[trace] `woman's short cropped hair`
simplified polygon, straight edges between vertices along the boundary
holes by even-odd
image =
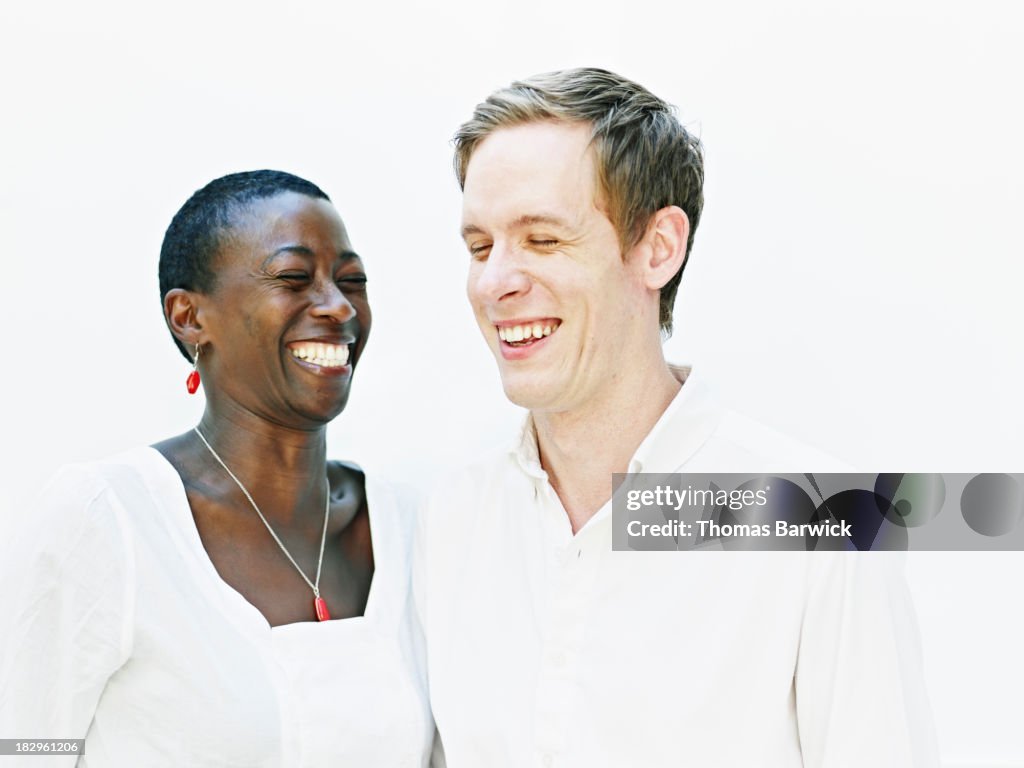
[[[618,234],[624,254],[642,238],[653,213],[672,204],[686,212],[690,227],[683,266],[661,290],[659,318],[664,333],[671,333],[673,307],[683,268],[688,260],[703,205],[704,162],[701,142],[680,124],[673,107],[638,84],[612,72],[595,68],[578,68],[542,74],[516,82],[491,94],[458,130],[454,138],[455,153],[454,166],[460,186],[464,186],[468,165],[475,150],[490,133],[505,127],[543,121],[585,122],[591,126],[600,186],[599,195]]]
[[[288,191],[330,201],[328,196],[316,185],[295,175],[275,170],[257,170],[230,174],[216,179],[194,193],[174,216],[164,236],[159,258],[159,281],[161,305],[169,290],[179,288],[208,293],[215,285],[214,263],[224,235],[250,204]],[[175,342],[184,356],[191,362],[191,355],[175,336]]]

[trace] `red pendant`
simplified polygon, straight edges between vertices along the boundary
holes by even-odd
[[[327,621],[331,619],[325,600],[321,597],[316,597],[314,601],[315,612],[318,621]]]
[[[194,394],[198,390],[200,382],[200,375],[198,370],[193,370],[187,378],[186,383],[188,394]]]

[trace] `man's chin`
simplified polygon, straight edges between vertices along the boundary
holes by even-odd
[[[506,398],[515,405],[532,411],[545,410],[549,407],[554,399],[552,387],[538,380],[538,377],[530,377],[522,375],[514,375],[510,376],[503,376],[502,383]]]

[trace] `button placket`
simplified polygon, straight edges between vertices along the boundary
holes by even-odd
[[[583,651],[587,629],[586,619],[591,612],[592,597],[598,573],[603,522],[598,526],[554,549],[552,553],[552,593],[542,644],[538,680],[535,731],[538,754],[550,756],[554,762],[568,747],[567,741],[574,733],[574,715],[579,711],[581,686],[579,660]]]

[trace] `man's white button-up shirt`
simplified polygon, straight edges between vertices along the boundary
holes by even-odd
[[[726,552],[612,552],[610,501],[573,536],[567,515],[541,466],[531,419],[527,421],[513,448],[472,467],[439,489],[422,518],[416,566],[417,603],[426,634],[431,703],[450,768],[600,767],[653,768],[658,766],[820,768],[937,765],[914,622],[898,555],[876,553]],[[630,472],[842,472],[836,462],[717,405],[697,377],[690,377],[630,461]]]

